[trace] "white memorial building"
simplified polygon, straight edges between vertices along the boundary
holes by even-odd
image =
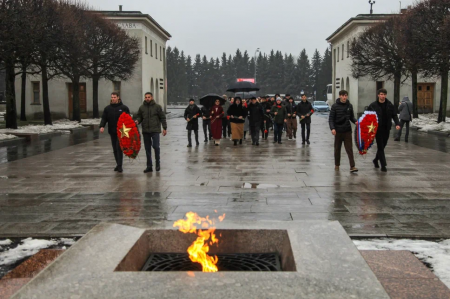
[[[339,95],[339,91],[343,89],[349,91],[349,99],[357,113],[362,113],[369,104],[376,100],[376,91],[381,88],[385,88],[388,92],[388,97],[393,103],[394,82],[389,80],[374,81],[369,77],[365,77],[357,79],[352,77],[351,68],[352,61],[348,51],[352,40],[360,34],[367,28],[385,20],[394,15],[390,14],[361,14],[348,20],[331,35],[326,39],[332,46],[333,83],[333,99],[337,99]],[[419,73],[418,82],[418,107],[419,113],[439,112],[440,93],[441,89],[440,78],[423,78]],[[400,101],[404,96],[408,96],[412,101],[412,92],[411,79],[407,79],[402,85],[400,91]]]
[[[100,116],[105,106],[109,105],[111,92],[115,91],[119,92],[124,104],[130,108],[131,113],[136,112],[143,101],[145,92],[152,92],[157,103],[165,109],[167,104],[166,42],[171,38],[170,34],[149,15],[136,11],[122,11],[121,5],[119,11],[98,11],[108,19],[114,22],[131,36],[136,37],[141,41],[141,52],[133,76],[126,81],[110,81],[102,79],[99,82],[99,110]],[[70,118],[72,113],[71,99],[72,95],[72,84],[70,79],[54,79],[49,81],[49,94],[50,108],[53,119]],[[26,113],[28,119],[43,119],[42,95],[42,84],[40,76],[31,76],[27,77]],[[92,80],[83,77],[80,86],[80,109],[82,118],[92,117],[93,105],[93,97]],[[20,111],[21,85],[21,76],[16,76],[16,100],[18,111]]]

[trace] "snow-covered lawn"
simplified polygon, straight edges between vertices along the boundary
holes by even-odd
[[[5,134],[0,133],[0,141],[4,140],[15,139],[16,137],[17,136]]]
[[[399,239],[373,239],[371,240],[353,240],[354,243],[359,250],[404,250],[411,251],[418,259],[432,266],[432,270],[439,279],[450,288],[450,239],[438,242],[421,240]]]
[[[4,134],[9,133],[9,134],[20,133],[34,133],[41,134],[50,133],[59,130],[68,130],[82,127],[78,122],[65,119],[63,120],[58,120],[53,122],[53,125],[29,125],[20,127],[16,130],[12,129],[1,129],[0,134]]]
[[[450,118],[447,118],[445,123],[443,122],[442,122],[438,124],[437,122],[438,114],[434,113],[431,114],[420,114],[418,119],[413,119],[412,124],[411,124],[413,128],[418,128],[420,132],[421,131],[425,132],[432,131],[439,131],[443,132],[450,133]]]
[[[97,118],[99,119],[82,119],[80,124],[83,125],[99,125],[101,121],[101,119]]]
[[[45,239],[39,239],[28,238],[19,241],[21,242],[14,242],[9,239],[4,240],[0,240],[0,278],[9,271],[13,269],[17,265],[13,265],[19,263],[23,260],[37,253],[40,249],[52,248],[65,249],[71,246],[76,242],[75,239],[68,238],[52,239],[49,240]]]

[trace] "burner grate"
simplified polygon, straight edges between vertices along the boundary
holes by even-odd
[[[219,260],[217,266],[220,271],[247,271],[251,272],[268,271],[282,271],[281,268],[280,257],[278,253],[237,253],[233,254],[217,254]],[[193,263],[190,259],[188,253],[158,253],[156,254],[151,254],[149,258],[142,269],[142,271],[202,271],[202,266],[198,263]]]

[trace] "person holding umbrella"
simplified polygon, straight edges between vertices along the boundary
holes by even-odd
[[[242,144],[242,139],[244,135],[244,128],[245,118],[247,115],[247,110],[242,105],[242,101],[240,97],[236,97],[235,100],[235,104],[231,105],[228,111],[228,115],[230,119],[232,131],[232,139],[234,142],[234,146],[236,146],[239,140],[239,144]]]
[[[215,102],[214,106],[212,106],[210,110],[211,124],[212,133],[214,141],[215,146],[219,146],[222,135],[222,120],[224,113],[223,109],[220,103],[220,99],[216,99]]]
[[[185,110],[184,117],[187,122],[187,124],[186,128],[188,131],[188,143],[187,147],[192,147],[191,136],[192,131],[194,131],[196,143],[197,147],[199,145],[198,136],[198,118],[200,117],[201,113],[199,107],[195,104],[195,100],[190,98],[188,107]]]

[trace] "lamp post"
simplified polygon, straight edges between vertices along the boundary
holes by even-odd
[[[371,6],[370,13],[371,14],[373,14],[373,8],[372,10],[373,5],[377,2],[375,1],[369,0],[370,8]]]
[[[255,85],[256,83],[256,72],[257,64],[256,55],[259,51],[260,53],[260,48],[257,48],[255,52],[254,58],[255,64],[255,69],[254,73]]]

